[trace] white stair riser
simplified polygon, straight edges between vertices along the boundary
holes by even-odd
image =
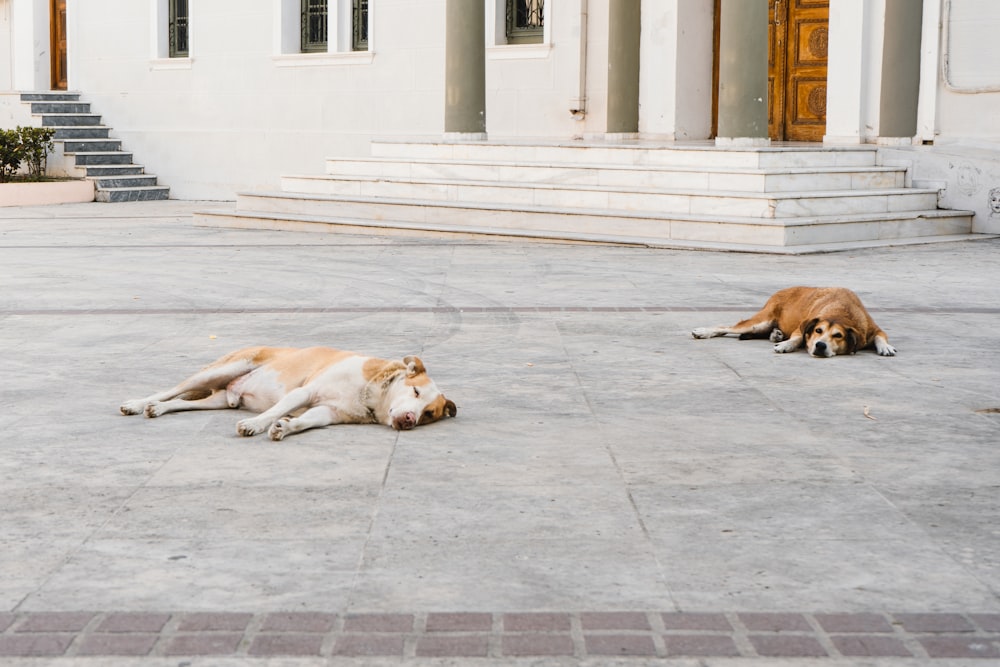
[[[426,183],[404,181],[348,180],[286,177],[281,182],[284,191],[322,195],[401,198],[452,202],[497,203],[498,207],[533,206],[564,208],[611,209],[615,210],[758,217],[785,217],[885,212],[934,208],[937,201],[937,194],[924,192],[881,194],[871,190],[858,195],[820,196],[805,194],[775,198],[766,195],[746,196],[700,194],[670,194],[619,192],[601,189],[568,189],[556,187],[529,187]]]
[[[326,166],[327,175],[366,176],[376,178],[444,179],[451,180],[463,179],[484,181],[520,183],[555,183],[612,187],[625,187],[734,190],[752,192],[784,192],[898,188],[904,185],[904,171],[878,169],[841,172],[821,171],[806,174],[796,173],[755,173],[665,170],[633,168],[606,168],[563,165],[526,165],[368,160],[328,159]]]
[[[803,167],[814,166],[874,166],[876,152],[866,147],[852,148],[781,149],[761,150],[720,149],[710,146],[703,147],[673,146],[654,147],[622,145],[545,145],[378,142],[371,143],[372,156],[404,159],[437,159],[523,162],[528,161],[544,163],[556,162],[627,165],[656,165],[757,168]]]

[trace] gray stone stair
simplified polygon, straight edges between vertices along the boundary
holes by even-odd
[[[370,158],[329,159],[325,174],[283,177],[280,191],[238,194],[235,209],[196,212],[195,223],[214,226],[409,235],[491,236],[795,254],[984,237],[972,233],[972,212],[939,209],[937,190],[908,187],[905,168],[878,164],[874,146],[780,145],[756,148],[720,148],[709,142],[455,142],[449,141],[374,141]]]
[[[31,113],[41,117],[41,126],[55,129],[55,140],[58,152],[64,156],[66,174],[83,176],[95,182],[97,202],[111,202],[164,200],[169,198],[169,187],[158,183],[156,175],[146,174],[143,166],[135,164],[131,153],[123,151],[121,140],[110,138],[110,128],[101,124],[101,116],[91,112],[90,103],[80,102],[80,93],[49,92],[22,93],[21,101],[30,105]]]

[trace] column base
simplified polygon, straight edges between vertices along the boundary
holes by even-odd
[[[442,139],[446,142],[463,142],[484,141],[488,141],[488,134],[485,132],[445,132]]]

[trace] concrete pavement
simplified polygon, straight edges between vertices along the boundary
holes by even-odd
[[[589,245],[352,236],[195,228],[190,213],[205,204],[174,201],[0,209],[0,400],[0,665],[654,664],[983,664],[1000,660],[1000,242],[993,240],[803,256],[771,256]],[[225,352],[250,344],[330,345],[388,357],[418,354],[459,411],[457,418],[400,434],[379,426],[341,426],[308,432],[281,442],[236,436],[234,411],[175,414],[152,420],[118,415],[119,402],[165,388]],[[758,309],[772,291],[795,284],[844,285],[858,292],[900,353],[884,359],[869,351],[829,360],[773,353],[767,341],[693,340],[691,327],[734,322]]]

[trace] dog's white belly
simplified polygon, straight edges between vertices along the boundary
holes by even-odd
[[[261,367],[237,378],[228,385],[226,391],[230,407],[241,407],[256,412],[263,412],[277,403],[291,388],[287,388],[280,381],[278,373],[269,368]]]

